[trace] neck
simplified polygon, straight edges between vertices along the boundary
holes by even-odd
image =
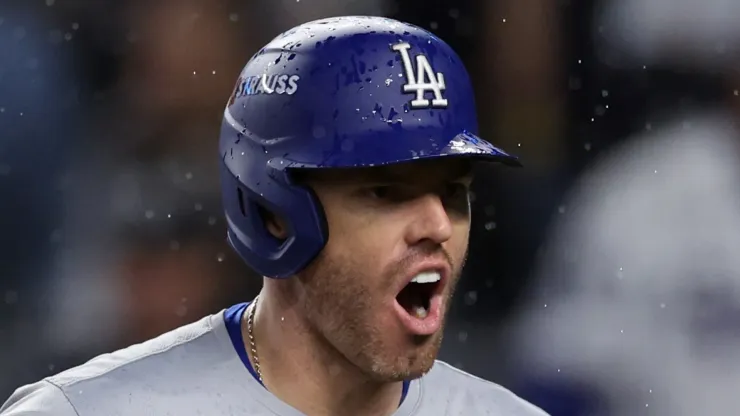
[[[398,407],[402,392],[402,382],[379,382],[370,379],[336,350],[308,324],[300,310],[300,304],[266,284],[259,296],[255,314],[253,331],[264,384],[269,391],[286,403],[306,414],[317,415],[391,415]],[[246,333],[246,318],[243,327],[247,351],[251,351]]]

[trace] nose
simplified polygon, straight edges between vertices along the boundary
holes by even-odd
[[[423,241],[431,241],[437,244],[442,244],[451,238],[452,234],[452,223],[443,203],[438,195],[428,194],[418,198],[410,207],[409,215],[412,219],[407,227],[406,236],[406,243],[411,246],[415,245]]]

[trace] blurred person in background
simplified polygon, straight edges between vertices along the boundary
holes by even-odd
[[[607,152],[583,175],[561,209],[536,268],[538,284],[518,323],[512,325],[510,336],[519,352],[512,364],[532,390],[524,395],[554,415],[659,415],[682,416],[734,414],[740,406],[740,237],[740,108],[738,100],[740,77],[735,69],[740,59],[740,2],[707,1],[623,0],[602,3],[593,34],[603,44],[603,57],[614,65],[669,68],[682,72],[723,74],[724,94],[712,105],[690,105],[691,99],[682,99],[679,106],[658,108],[648,116],[645,130]]]
[[[217,172],[212,161],[213,149],[204,138],[216,136],[218,126],[213,124],[223,110],[223,93],[233,86],[232,74],[242,66],[240,50],[257,48],[250,44],[252,26],[238,23],[250,10],[249,6],[228,1],[153,3],[131,1],[53,2],[21,2],[0,6],[0,92],[0,127],[3,134],[0,149],[0,179],[4,193],[2,252],[0,347],[9,362],[0,361],[0,395],[9,395],[18,385],[81,363],[100,353],[173,328],[223,302],[223,296],[255,292],[221,283],[230,268],[220,262],[214,248],[225,243],[222,235],[213,239],[225,225],[218,218]],[[195,216],[215,233],[208,237],[196,224],[186,237],[176,226],[162,227],[162,222],[181,223],[183,211]],[[199,281],[200,289],[192,288],[190,277],[197,268],[210,270],[211,278]],[[152,247],[158,242],[181,239],[182,253]],[[161,293],[162,283],[181,273],[182,287]],[[176,296],[180,305],[150,303],[157,296]],[[121,233],[137,225],[137,233]],[[131,273],[134,266],[145,278]],[[237,282],[249,282],[241,275]]]
[[[10,374],[26,375],[26,370],[47,351],[42,343],[19,341],[36,338],[39,323],[46,317],[44,288],[53,273],[53,262],[61,242],[61,230],[64,220],[61,208],[65,199],[65,173],[79,144],[78,138],[81,119],[77,85],[82,80],[74,70],[72,50],[65,45],[62,30],[51,30],[60,23],[52,16],[38,12],[44,6],[34,2],[1,2],[0,7],[0,191],[0,310],[0,395],[9,393],[19,381]]]

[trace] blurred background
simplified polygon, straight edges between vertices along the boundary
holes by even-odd
[[[218,183],[216,146],[222,111],[240,70],[256,50],[283,30],[312,19],[347,14],[384,15],[420,25],[448,41],[466,62],[476,86],[482,136],[522,158],[525,170],[493,169],[476,182],[470,259],[454,305],[441,358],[468,371],[501,384],[555,415],[734,415],[740,407],[740,101],[740,3],[723,0],[116,0],[0,0],[0,402],[19,386],[84,362],[95,355],[151,337],[254,296],[262,284],[226,246]]]

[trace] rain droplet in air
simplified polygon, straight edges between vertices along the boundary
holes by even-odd
[[[224,253],[218,253],[217,257],[217,261],[219,262],[223,262],[225,258],[225,257]]]
[[[466,293],[465,298],[465,303],[466,305],[470,306],[474,305],[477,301],[477,292],[475,291],[470,291]]]

